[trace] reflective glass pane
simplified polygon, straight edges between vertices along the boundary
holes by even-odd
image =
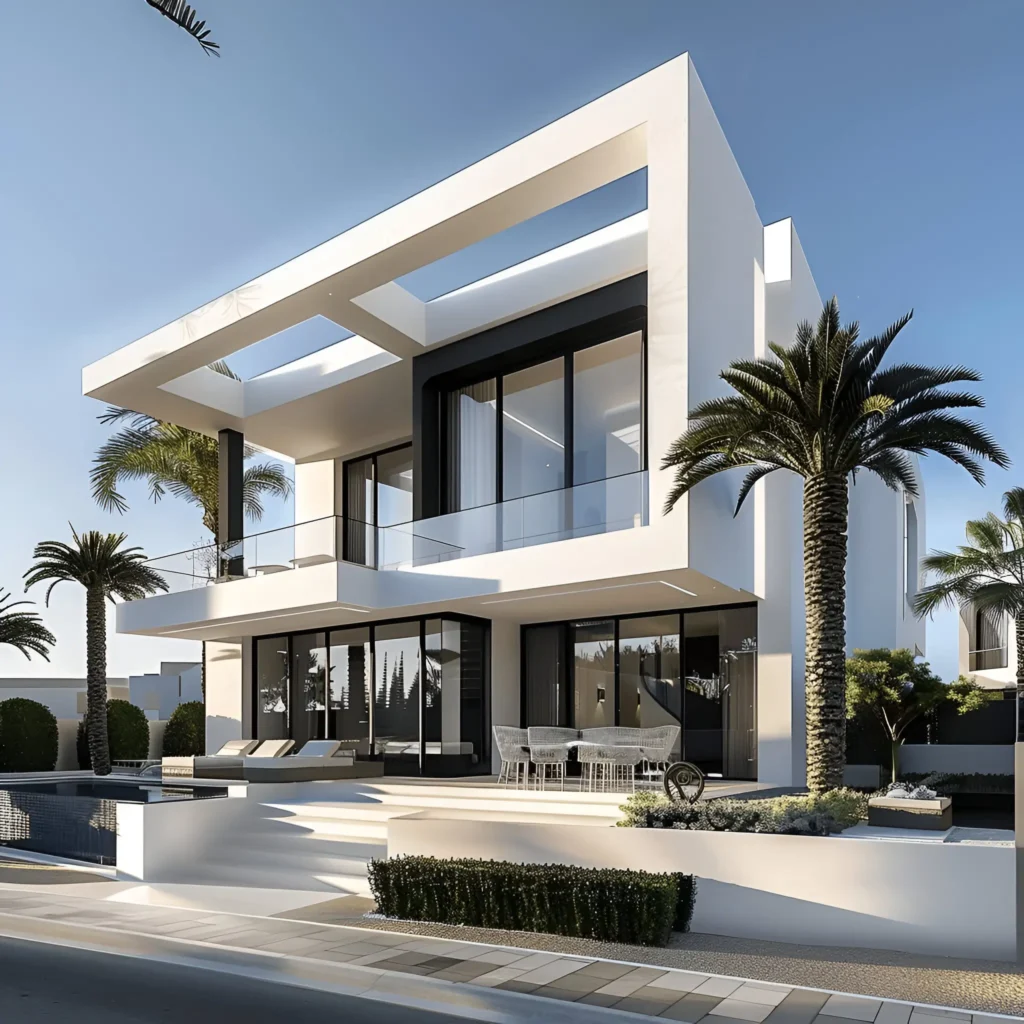
[[[620,703],[620,726],[646,728],[667,725],[682,725],[682,688],[678,614],[650,617],[621,619],[619,626]]]
[[[565,472],[564,417],[564,359],[560,358],[504,376],[503,384],[503,500],[564,488]]]
[[[492,503],[496,500],[496,380],[492,379],[450,392],[447,396],[446,425],[447,509],[452,512]]]
[[[642,333],[636,333],[579,351],[574,354],[573,407],[573,484],[580,484],[639,471],[642,466]]]
[[[413,519],[413,459],[411,445],[399,449],[377,455],[377,525],[382,527],[409,522]]]
[[[486,755],[485,691],[487,674],[486,657],[486,628],[480,624],[447,619],[428,619],[426,623],[424,735],[428,774],[434,770],[447,774],[469,774],[487,766]]]
[[[694,763],[706,773],[723,774],[723,730],[721,666],[719,650],[719,616],[717,611],[685,613],[683,617],[684,629],[683,649],[684,665],[684,758]]]
[[[329,708],[331,719],[331,737],[341,741],[343,749],[353,750],[359,758],[369,755],[371,674],[370,631],[365,627],[330,632],[330,663]]]
[[[723,683],[723,773],[726,777],[752,779],[757,777],[756,684],[757,656],[757,611],[755,607],[726,608],[720,611],[720,649]]]
[[[270,637],[258,639],[256,646],[257,703],[256,711],[255,736],[259,740],[288,738],[290,734],[288,714],[289,683],[288,637]]]
[[[567,719],[565,633],[566,627],[562,624],[523,627],[523,661],[522,668],[526,707],[526,726],[568,726]]]
[[[578,729],[615,725],[615,676],[614,625],[612,621],[576,624],[574,631],[574,726]]]
[[[294,635],[292,639],[291,707],[291,737],[298,748],[308,740],[326,738],[327,734],[326,706],[327,658],[326,636],[323,632]]]
[[[420,725],[419,693],[420,689],[420,623],[414,622],[376,626],[374,632],[374,686],[373,731],[375,754],[391,759],[402,758],[418,764]]]

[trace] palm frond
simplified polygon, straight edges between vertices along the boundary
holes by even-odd
[[[55,637],[45,626],[37,613],[29,611],[15,611],[15,609],[32,603],[27,601],[10,601],[10,592],[0,591],[0,644],[6,644],[18,650],[28,659],[35,653],[41,655],[45,660],[49,661],[49,651],[56,643]]]
[[[211,39],[205,21],[196,19],[196,12],[183,0],[145,0],[149,5],[189,34],[199,43],[205,53],[219,57],[219,45]]]

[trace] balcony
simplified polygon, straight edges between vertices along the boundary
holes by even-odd
[[[1006,645],[992,648],[973,650],[969,651],[969,672],[992,670],[1006,668],[1008,664],[1008,654]]]
[[[428,519],[380,527],[336,515],[258,533],[227,545],[213,543],[149,560],[146,564],[162,575],[173,593],[342,560],[387,572],[645,526],[649,523],[647,472],[638,472],[479,507]]]

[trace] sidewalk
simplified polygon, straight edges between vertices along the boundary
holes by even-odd
[[[33,879],[27,884],[0,884],[0,933],[40,938],[52,932],[52,940],[157,957],[170,949],[177,958],[216,959],[221,969],[235,962],[246,970],[273,970],[291,983],[334,986],[376,998],[389,998],[487,1020],[517,1020],[540,1016],[547,1021],[595,1020],[608,1010],[625,1011],[651,1019],[728,1024],[731,1020],[780,1024],[842,1024],[843,1020],[885,1024],[994,1024],[994,1016],[875,998],[636,962],[657,951],[620,946],[632,962],[503,944],[426,937],[400,930],[391,922],[366,921],[360,916],[369,902],[355,897],[336,899],[323,894],[210,889],[201,907],[192,886],[155,887],[94,879],[68,884],[64,872],[58,885],[35,884],[33,873],[18,871],[19,876]],[[1019,974],[1005,974],[998,988],[1009,992],[1005,1007],[1024,1005]],[[208,905],[251,906],[263,901],[263,913],[211,911]],[[548,937],[551,944],[579,942]],[[165,904],[191,901],[190,908]],[[143,938],[154,940],[150,953]]]

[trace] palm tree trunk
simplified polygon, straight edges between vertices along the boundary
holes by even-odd
[[[86,605],[87,686],[87,732],[90,756],[94,772],[98,775],[110,774],[111,769],[107,725],[106,640],[106,596],[102,588],[96,586],[87,588]]]
[[[804,582],[806,614],[806,690],[807,784],[811,793],[820,793],[842,786],[845,761],[846,719],[845,696],[845,569],[847,553],[848,483],[846,476],[833,474],[806,477],[803,490]]]
[[[1016,684],[1017,690],[1016,699],[1017,725],[1016,738],[1017,742],[1024,742],[1024,610],[1016,614],[1015,621],[1016,651]]]

